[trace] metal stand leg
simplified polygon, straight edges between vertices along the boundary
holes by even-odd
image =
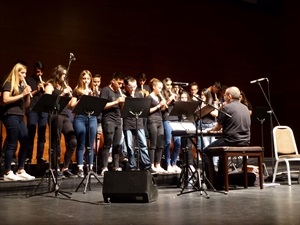
[[[93,176],[98,180],[98,184],[99,182],[103,187],[103,183],[100,180],[97,174],[92,170],[90,170],[85,176],[80,183],[76,189],[75,192],[77,192],[80,186],[83,185],[84,185],[84,189],[83,193],[85,194],[87,190],[91,190],[91,176]],[[86,181],[84,184],[85,179]]]

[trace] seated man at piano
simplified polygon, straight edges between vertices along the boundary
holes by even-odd
[[[216,125],[206,132],[210,133],[214,133],[212,132],[222,131],[222,136],[203,149],[203,157],[205,168],[205,172],[208,177],[209,173],[209,163],[211,163],[206,155],[210,147],[225,146],[248,146],[250,143],[250,131],[251,121],[249,113],[248,108],[239,101],[240,95],[240,91],[238,87],[233,86],[227,88],[225,92],[225,100],[226,104],[221,108],[218,116]],[[219,158],[218,171],[214,173],[214,183],[216,189],[222,189],[224,184],[223,179],[223,164],[224,162],[222,158]]]

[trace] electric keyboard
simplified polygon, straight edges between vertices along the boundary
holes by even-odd
[[[172,133],[173,136],[195,136],[196,134],[196,130],[173,130]],[[202,131],[202,133],[199,129],[197,132],[198,137],[199,136],[212,136],[221,137],[222,135],[222,131],[218,131],[208,132],[205,130]]]

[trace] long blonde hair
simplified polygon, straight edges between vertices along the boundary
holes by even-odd
[[[13,68],[4,82],[3,86],[7,82],[11,82],[11,87],[10,91],[12,94],[14,96],[19,94],[19,86],[20,80],[19,75],[18,73],[22,70],[27,68],[26,66],[20,63],[17,63]]]
[[[94,87],[93,84],[93,78],[91,72],[88,70],[83,70],[80,74],[77,85],[75,88],[76,92],[82,95],[85,88],[84,84],[82,80],[83,76],[87,74],[87,76],[88,74],[90,78],[90,82],[88,86],[93,92]]]

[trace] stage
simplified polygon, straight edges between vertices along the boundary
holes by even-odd
[[[59,191],[71,193],[66,196],[55,192],[28,197],[30,194],[48,191],[47,178],[40,187],[36,189],[42,178],[31,181],[5,182],[1,180],[0,185],[1,211],[0,209],[1,225],[20,224],[24,225],[36,223],[43,224],[107,224],[121,224],[140,225],[167,224],[171,225],[182,224],[264,224],[300,224],[300,186],[294,176],[292,186],[288,186],[286,179],[278,180],[275,185],[265,181],[264,189],[254,186],[245,189],[241,187],[231,187],[227,194],[216,192],[210,190],[187,193],[178,196],[182,189],[174,185],[177,178],[170,175],[160,175],[158,188],[158,195],[156,200],[149,203],[105,203],[102,195],[103,185],[103,177],[99,177],[101,182],[92,177],[90,189],[83,193],[84,185],[78,186],[83,178],[67,179],[58,179]]]

